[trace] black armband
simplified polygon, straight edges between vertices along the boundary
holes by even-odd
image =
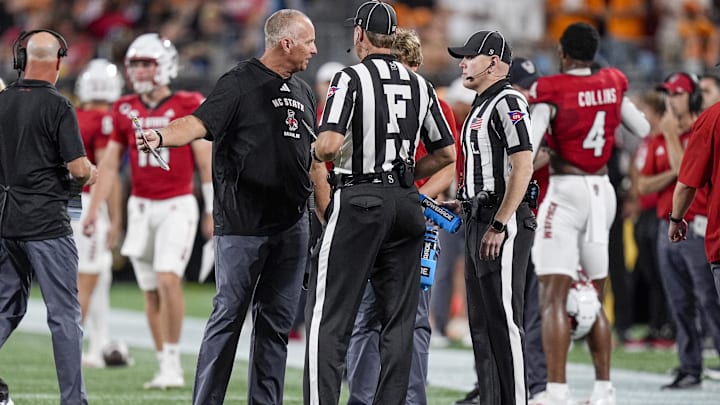
[[[684,219],[684,217],[676,218],[672,217],[672,211],[669,215],[669,220],[674,223],[681,223]]]
[[[160,131],[156,129],[153,130],[158,137],[159,139],[159,143],[157,147],[158,148],[162,147],[163,145],[163,137]]]
[[[319,163],[321,163],[323,162],[318,156],[314,147],[313,149],[312,147],[311,152],[311,158],[315,161]]]

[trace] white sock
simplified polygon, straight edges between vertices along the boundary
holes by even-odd
[[[164,353],[163,351],[160,351],[156,352],[156,357],[159,365],[162,366],[164,359]]]
[[[563,398],[569,396],[569,388],[567,383],[554,383],[548,382],[546,386],[546,390],[551,396],[559,398]]]
[[[163,353],[165,357],[166,362],[173,368],[181,368],[180,355],[180,347],[179,343],[172,343],[164,342],[163,345]]]
[[[612,389],[612,385],[611,381],[601,380],[596,380],[594,384],[593,391],[596,392],[606,392]]]

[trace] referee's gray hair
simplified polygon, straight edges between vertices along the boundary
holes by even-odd
[[[302,19],[310,20],[305,14],[300,11],[291,9],[282,9],[274,13],[266,20],[264,28],[265,42],[266,49],[274,48],[284,37],[295,37],[297,26],[296,22]]]

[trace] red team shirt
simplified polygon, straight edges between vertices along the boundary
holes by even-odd
[[[650,140],[648,146],[648,151],[644,166],[641,171],[642,175],[650,176],[659,174],[671,169],[664,135],[655,135]],[[668,219],[668,216],[672,209],[672,200],[675,187],[674,182],[658,193],[657,207],[656,210],[658,219]],[[699,189],[693,202],[685,217],[689,222],[697,215],[706,215],[707,194],[705,189]],[[690,132],[686,132],[680,136],[680,140],[683,145],[686,145],[690,137]]]
[[[644,137],[633,156],[633,163],[637,168],[641,172],[647,160],[651,140],[656,136],[662,136],[662,134],[656,134],[656,135]],[[639,207],[643,210],[656,209],[658,200],[658,192],[638,196]]]
[[[186,145],[175,148],[161,148],[157,150],[170,166],[172,170],[166,171],[161,168],[150,154],[139,152],[136,146],[135,131],[130,117],[132,113],[137,115],[143,129],[157,129],[165,127],[172,121],[192,113],[204,101],[204,97],[201,93],[180,91],[174,93],[154,109],[148,108],[140,99],[139,95],[130,95],[120,98],[113,107],[112,114],[114,129],[110,139],[126,146],[129,151],[131,170],[132,195],[143,198],[158,200],[170,198],[183,195],[192,194],[193,179],[195,165],[191,145]]]
[[[691,136],[684,155],[679,174],[678,180],[687,185],[698,189],[695,200],[704,192],[707,200],[707,214],[708,220],[705,241],[706,256],[709,262],[720,262],[720,196],[715,188],[720,182],[720,128],[720,103],[716,103],[703,112],[694,124]],[[707,198],[708,193],[712,198]]]
[[[556,116],[552,119],[549,134],[546,138],[549,147],[565,161],[588,173],[595,173],[608,163],[613,148],[616,129],[621,122],[621,107],[624,94],[628,86],[626,76],[616,68],[603,68],[588,76],[562,74],[540,77],[531,88],[528,102],[532,104],[545,103],[556,106]]]
[[[76,111],[80,131],[88,159],[94,164],[97,164],[96,151],[106,147],[113,129],[111,112],[94,109],[84,109],[78,108]],[[88,193],[90,190],[90,186],[83,186],[83,192]]]
[[[459,140],[457,127],[452,109],[445,101],[438,98],[441,110],[450,128],[455,141],[457,156],[461,156],[461,145]],[[422,142],[419,142],[416,150],[415,159],[416,163],[423,156],[427,155],[427,150]],[[425,178],[416,181],[415,184],[418,189],[427,182],[430,178]],[[463,167],[456,164],[456,178],[459,178],[459,174]]]

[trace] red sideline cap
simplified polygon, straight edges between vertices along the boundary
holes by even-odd
[[[667,92],[671,94],[686,93],[691,93],[694,91],[695,85],[693,81],[689,75],[681,72],[673,74],[666,79],[662,84],[658,85],[656,89],[659,91],[663,91]]]

